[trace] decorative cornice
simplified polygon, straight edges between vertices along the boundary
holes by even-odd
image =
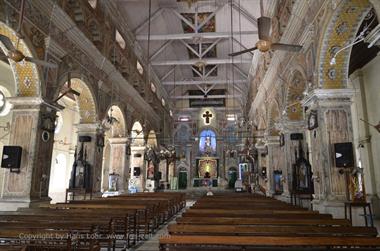
[[[121,137],[119,138],[108,138],[109,143],[112,145],[120,145],[127,144],[129,141],[130,140],[126,137]]]
[[[298,132],[306,128],[306,123],[304,120],[296,121],[291,121],[287,119],[282,119],[281,121],[275,124],[276,129],[277,129],[283,133],[287,133]]]
[[[355,95],[355,90],[353,89],[343,88],[345,89],[315,89],[307,96],[301,101],[302,106],[310,106],[317,101],[321,100],[340,101],[350,102],[351,98]]]
[[[93,134],[98,132],[97,131],[99,126],[97,123],[92,123],[94,124],[79,124],[75,125],[75,129],[76,128],[78,133],[89,133]]]
[[[50,109],[58,111],[64,109],[64,107],[60,105],[55,103],[51,103],[44,100],[40,97],[11,97],[7,98],[7,100],[11,104],[15,106],[21,106],[23,107],[30,106],[34,107],[44,105],[50,108]]]

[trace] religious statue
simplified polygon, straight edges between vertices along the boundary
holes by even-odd
[[[208,135],[205,139],[204,152],[208,154],[210,154],[212,151],[211,141],[211,137],[209,136]]]

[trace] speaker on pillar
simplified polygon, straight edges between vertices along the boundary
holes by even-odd
[[[10,168],[12,172],[18,172],[20,168],[21,162],[22,151],[22,147],[18,146],[4,146],[3,149],[3,154],[2,158],[1,167],[6,168]]]
[[[338,143],[334,144],[335,154],[335,161],[336,167],[354,167],[354,166],[353,146],[351,142],[346,142],[344,143]]]
[[[135,177],[140,176],[141,172],[141,171],[140,167],[134,167],[133,170],[133,176],[137,176]]]

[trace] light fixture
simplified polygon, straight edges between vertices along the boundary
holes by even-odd
[[[178,119],[179,121],[183,122],[187,122],[191,119],[190,118],[189,116],[180,116]]]
[[[227,117],[227,121],[235,121],[236,119],[235,114],[227,114],[226,117]]]

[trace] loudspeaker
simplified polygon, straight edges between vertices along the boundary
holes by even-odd
[[[133,175],[136,176],[140,176],[141,172],[141,171],[140,167],[134,167],[133,171],[134,169]]]
[[[79,142],[91,142],[92,139],[91,136],[79,136]]]
[[[14,169],[18,169],[20,168],[22,152],[22,147],[18,146],[4,146],[3,149],[3,154],[2,158],[1,167],[6,168]]]
[[[293,140],[303,140],[303,134],[301,133],[293,133],[291,134],[290,135],[290,139]]]
[[[336,167],[354,167],[354,166],[353,146],[351,142],[346,142],[344,143],[338,143],[334,144],[335,156],[335,161]]]

